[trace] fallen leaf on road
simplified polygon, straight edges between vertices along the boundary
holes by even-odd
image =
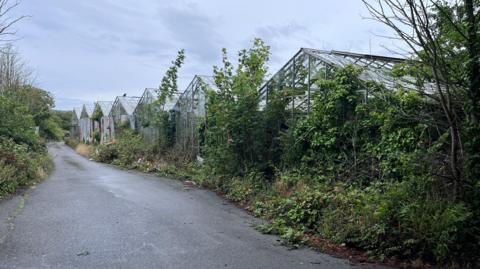
[[[86,256],[90,254],[89,251],[85,250],[81,251],[83,252],[77,253],[77,256]]]

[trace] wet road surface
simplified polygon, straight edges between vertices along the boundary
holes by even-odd
[[[136,172],[121,170],[111,166],[90,161],[78,155],[74,151],[62,144],[51,144],[49,148],[55,163],[55,169],[48,179],[23,195],[0,203],[0,268],[214,268],[322,268],[326,269],[345,268],[379,268],[372,265],[352,266],[348,262],[306,249],[290,250],[278,244],[277,237],[259,233],[252,226],[259,221],[207,190],[189,188],[177,181]]]

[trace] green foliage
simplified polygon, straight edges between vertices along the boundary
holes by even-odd
[[[77,139],[73,137],[69,137],[65,139],[65,143],[70,147],[73,149],[77,149],[76,148],[80,143],[81,142]]]
[[[125,130],[121,135],[117,141],[115,145],[118,155],[117,159],[115,159],[115,163],[129,168],[135,168],[136,164],[135,163],[144,156],[148,156],[148,151],[147,147],[143,141],[143,138],[138,134],[133,131],[129,130]]]
[[[295,245],[299,243],[304,233],[312,233],[339,243],[343,243],[369,251],[372,255],[380,257],[389,257],[394,256],[413,259],[420,258],[433,262],[446,262],[457,255],[465,255],[465,244],[472,244],[472,239],[468,239],[470,225],[473,220],[471,211],[464,204],[451,202],[441,198],[426,195],[425,190],[410,182],[401,183],[379,183],[363,189],[342,184],[332,186],[324,184],[299,189],[287,197],[280,195],[269,196],[256,201],[253,206],[253,211],[259,216],[265,217],[271,221],[256,228],[263,232],[279,234],[286,245]]]
[[[158,144],[157,144],[159,152],[164,152],[172,147],[174,143],[175,133],[175,121],[170,112],[162,111],[158,111],[155,120],[155,126],[159,126],[159,131]]]
[[[36,180],[43,178],[51,168],[51,161],[47,153],[45,145],[36,133],[37,126],[43,138],[57,138],[62,137],[63,133],[59,126],[60,119],[50,112],[53,105],[53,99],[48,92],[29,85],[22,84],[27,78],[18,76],[24,72],[9,46],[3,52],[5,57],[1,60],[12,60],[9,66],[11,73],[3,75],[6,81],[0,88],[0,199],[14,192],[18,187],[27,185]]]
[[[95,109],[91,117],[92,120],[95,121],[100,121],[100,120],[103,116],[103,114],[101,108],[99,106],[95,106]]]
[[[233,201],[238,202],[247,202],[249,201],[258,195],[267,191],[267,187],[263,179],[263,176],[257,172],[249,172],[246,176],[242,178],[236,177],[229,179],[224,180],[221,185],[217,183],[216,186],[222,190],[225,194],[227,198]]]
[[[141,160],[148,156],[153,156],[152,152],[149,146],[144,143],[142,136],[129,129],[125,129],[119,136],[115,143],[109,144],[101,144],[94,147],[90,157],[95,160],[102,162],[115,164],[130,169],[140,168],[141,164]]]
[[[92,135],[94,143],[100,143],[101,137],[101,135],[99,131],[95,130],[96,131],[93,131]]]
[[[9,125],[10,133],[5,136],[19,135],[24,137],[17,141],[31,145],[35,145],[35,139],[32,135],[35,126],[39,126],[40,135],[48,139],[57,140],[63,138],[63,132],[61,127],[62,119],[55,113],[51,110],[54,104],[54,100],[49,93],[41,89],[26,85],[27,86],[11,86],[5,89],[5,96],[0,96],[2,104],[3,111],[0,111],[0,115],[6,115],[8,118],[4,126]],[[31,129],[30,131],[26,130],[22,131],[21,129]]]
[[[157,90],[158,98],[157,100],[150,104],[144,104],[141,113],[145,114],[142,115],[140,124],[144,127],[149,127],[158,128],[159,132],[159,140],[156,146],[156,150],[160,152],[164,152],[173,146],[175,127],[175,122],[171,115],[170,111],[165,111],[165,106],[166,102],[174,98],[178,93],[177,79],[179,70],[182,66],[185,60],[185,52],[183,49],[178,52],[175,60],[174,60],[162,79],[161,84]]]
[[[15,166],[11,165],[5,163],[5,160],[1,160],[0,163],[0,198],[5,196],[6,194],[13,193],[18,186],[19,184],[15,176],[16,173]]]
[[[26,107],[28,112],[33,118],[35,122],[35,125],[40,126],[42,122],[51,116],[51,109],[54,105],[54,100],[50,93],[41,89],[28,85],[19,85],[15,86],[10,86],[9,88],[5,89],[6,93],[5,95],[12,99],[16,103]]]
[[[463,204],[451,202],[439,197],[432,197],[425,194],[426,190],[412,182],[376,184],[361,190],[352,187],[340,186],[335,188],[329,193],[328,206],[324,208],[322,213],[323,217],[319,229],[319,233],[338,242],[343,242],[360,247],[380,257],[389,256],[395,256],[405,258],[421,258],[435,262],[446,261],[463,252],[461,244],[466,243],[467,227],[471,219],[471,213]]]
[[[232,65],[228,59],[224,49],[223,56],[223,68],[214,67],[215,81],[220,92],[209,92],[207,99],[207,128],[205,128],[205,145],[203,149],[206,156],[207,164],[217,174],[243,175],[249,170],[263,169],[267,164],[263,158],[265,143],[262,113],[258,108],[259,90],[267,70],[265,65],[269,57],[269,48],[261,40],[255,39],[252,49],[240,51],[238,65],[234,75]]]
[[[446,127],[436,124],[443,117],[435,109],[434,105],[416,92],[400,88],[393,90],[372,82],[365,82],[359,78],[362,70],[351,67],[336,70],[330,79],[316,82],[322,91],[315,96],[311,114],[295,122],[288,121],[285,108],[290,94],[289,90],[272,94],[270,104],[264,112],[259,111],[255,101],[243,94],[254,87],[249,86],[236,93],[234,82],[242,81],[243,76],[234,75],[230,63],[224,59],[224,67],[216,70],[217,85],[221,92],[209,94],[207,112],[208,126],[205,132],[206,165],[203,170],[210,178],[208,185],[220,190],[230,199],[241,202],[255,201],[251,209],[271,222],[259,228],[265,232],[280,234],[283,242],[292,246],[302,242],[304,233],[311,233],[334,241],[363,249],[378,257],[419,258],[434,262],[445,262],[454,257],[473,249],[477,239],[468,239],[468,235],[476,233],[474,214],[467,204],[450,199],[448,190],[437,188],[442,179],[433,176],[444,164],[434,161],[445,144]],[[247,171],[264,171],[266,165],[280,164],[273,156],[281,155],[281,170],[275,170],[274,177],[276,181],[270,188],[261,175],[253,182]]]
[[[12,138],[16,143],[23,143],[27,144],[31,146],[35,146],[37,142],[37,137],[35,134],[35,127],[34,123],[33,118],[28,112],[25,106],[20,105],[10,98],[0,96],[0,116],[2,120],[0,122],[0,136]]]
[[[118,158],[118,149],[116,145],[114,144],[100,144],[96,146],[92,152],[92,159],[96,160],[97,161],[107,163],[111,163]]]
[[[0,198],[12,193],[20,186],[26,185],[45,176],[46,172],[51,169],[51,161],[47,155],[44,148],[39,148],[35,151],[32,151],[27,145],[17,144],[11,139],[0,137]]]
[[[61,127],[61,119],[55,114],[53,114],[49,117],[44,119],[41,124],[40,134],[44,137],[48,139],[55,140],[60,140],[64,137],[64,132]]]
[[[176,59],[172,61],[172,65],[167,71],[162,79],[161,84],[158,90],[158,104],[163,106],[168,99],[173,97],[174,95],[178,93],[177,79],[178,77],[178,71],[184,63],[185,57],[185,50],[181,49],[183,50],[178,51]]]
[[[52,113],[57,118],[56,120],[59,124],[60,128],[65,131],[70,131],[72,117],[73,115],[73,111],[65,111],[53,110]]]
[[[331,80],[323,80],[318,83],[323,92],[315,97],[311,114],[297,123],[290,133],[292,137],[285,140],[285,147],[291,149],[284,155],[284,163],[285,167],[301,166],[305,172],[320,174],[333,180],[349,181],[359,184],[367,184],[374,180],[401,180],[426,171],[418,162],[432,141],[428,127],[423,121],[431,117],[428,113],[430,108],[428,103],[415,92],[399,89],[392,91],[374,83],[366,82],[359,79],[360,70],[352,67],[348,67],[335,72]],[[364,96],[367,91],[368,97]]]

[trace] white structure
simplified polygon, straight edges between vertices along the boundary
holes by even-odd
[[[108,143],[114,139],[114,123],[113,119],[110,115],[111,110],[113,105],[113,101],[97,101],[95,104],[95,110],[94,114],[97,118],[99,124],[98,128],[100,133],[100,143]]]
[[[90,143],[94,140],[93,139],[94,124],[91,118],[94,111],[94,105],[92,104],[84,104],[81,113],[79,122],[80,132],[80,140],[86,143]]]
[[[110,112],[109,115],[114,121],[115,130],[117,131],[122,128],[126,128],[135,129],[135,120],[133,112],[134,112],[138,104],[140,97],[134,97],[120,96],[115,99]]]
[[[135,119],[136,123],[135,126],[137,131],[143,135],[145,141],[150,144],[153,144],[157,142],[161,134],[161,129],[154,125],[155,118],[161,110],[162,111],[168,112],[173,109],[177,99],[177,97],[175,96],[169,99],[162,105],[155,103],[158,99],[157,89],[151,88],[146,88],[140,99],[138,104],[134,112]]]
[[[80,124],[80,121],[82,109],[77,107],[73,109],[73,113],[71,122],[70,131],[70,135],[72,138],[79,139],[80,141],[81,137]]]
[[[213,77],[196,75],[186,89],[180,96],[173,109],[175,113],[175,143],[177,148],[192,156],[197,156],[200,152],[200,147],[201,147],[198,135],[198,127],[203,124],[205,124],[206,108],[207,94],[208,91],[218,91]]]

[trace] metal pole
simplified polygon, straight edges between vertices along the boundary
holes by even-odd
[[[292,91],[293,95],[292,96],[292,121],[294,118],[294,112],[295,104],[294,100],[295,88],[296,71],[295,67],[296,61],[296,56],[293,57],[292,74]]]
[[[269,95],[269,86],[270,82],[267,82],[266,86],[265,84],[265,89],[266,99],[265,104],[267,107]]]
[[[307,110],[308,114],[310,114],[311,104],[310,97],[311,99],[311,57],[312,56],[308,55],[308,87],[307,104]]]

